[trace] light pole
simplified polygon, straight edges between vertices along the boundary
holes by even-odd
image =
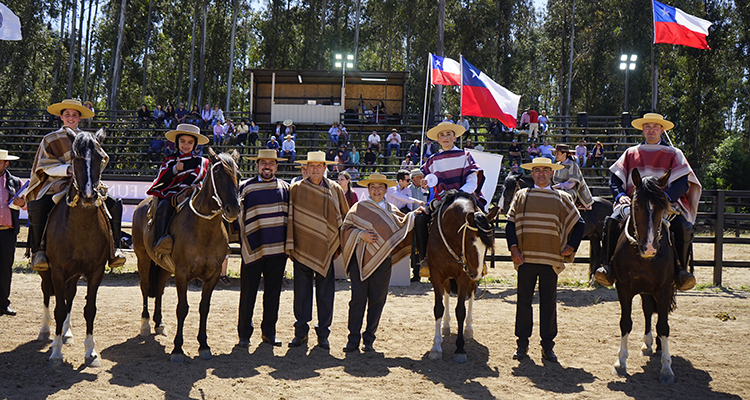
[[[629,96],[629,71],[635,69],[638,55],[632,54],[630,55],[626,54],[622,54],[620,57],[620,64],[619,66],[620,70],[624,70],[626,75],[625,86],[625,112],[629,112],[629,105],[628,100]]]
[[[346,62],[343,61],[344,56],[341,54],[335,54],[335,68],[342,68],[342,77],[341,100],[341,105],[345,110],[345,76],[346,68],[352,69],[354,64],[353,65],[354,56],[351,54],[346,54]]]

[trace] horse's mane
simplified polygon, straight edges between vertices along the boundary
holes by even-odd
[[[474,212],[475,223],[478,229],[479,237],[486,246],[491,247],[494,241],[494,230],[489,221],[485,213],[481,209]],[[443,200],[444,204],[451,204],[459,199],[464,199],[470,202],[475,210],[477,210],[478,206],[476,198],[471,194],[455,190],[448,190],[443,196]]]
[[[658,182],[658,177],[648,176],[642,179],[642,187],[637,191],[636,196],[644,200],[653,204],[657,208],[664,210],[669,210],[671,206],[668,198],[664,192],[663,189]]]

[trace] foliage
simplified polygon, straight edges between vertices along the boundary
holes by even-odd
[[[711,189],[738,190],[746,190],[750,189],[750,182],[747,178],[750,174],[750,143],[747,137],[736,134],[725,139],[714,151],[715,155],[712,162],[707,167],[705,186]]]

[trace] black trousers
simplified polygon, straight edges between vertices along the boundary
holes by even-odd
[[[540,332],[542,349],[551,350],[554,346],[554,339],[557,334],[556,293],[557,275],[552,267],[548,265],[526,263],[518,267],[517,309],[516,313],[515,332],[518,347],[528,348],[533,325],[532,303],[537,277],[539,281]]]
[[[255,303],[262,274],[264,282],[263,303],[263,318],[261,324],[261,333],[267,337],[274,338],[276,331],[276,324],[278,317],[280,297],[287,258],[286,254],[266,257],[249,264],[243,263],[241,267],[241,286],[239,306],[238,333],[240,339],[249,339],[254,331],[253,318]]]
[[[0,231],[0,309],[4,309],[9,306],[10,302],[9,300],[12,276],[12,272],[17,240],[17,236],[14,229],[5,229]]]
[[[331,265],[326,276],[322,276],[303,264],[294,260],[294,293],[295,337],[306,337],[310,329],[308,324],[312,319],[313,284],[315,288],[315,296],[318,315],[318,322],[315,327],[316,333],[319,339],[326,338],[330,335],[330,326],[332,322],[335,290],[335,283],[333,261],[330,261]]]
[[[362,282],[356,255],[351,258],[349,265],[349,271],[351,282],[351,299],[349,303],[348,324],[349,333],[348,338],[348,343],[358,345],[361,337],[365,345],[372,345],[376,338],[375,336],[387,297],[392,265],[390,256],[364,281]],[[367,305],[367,325],[364,333],[360,334],[366,307]]]

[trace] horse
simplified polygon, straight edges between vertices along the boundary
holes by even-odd
[[[173,268],[178,297],[177,314],[178,324],[170,360],[177,363],[184,362],[184,353],[182,348],[184,322],[188,312],[187,291],[189,282],[196,278],[203,282],[200,306],[200,321],[198,338],[200,357],[204,359],[213,358],[207,342],[207,320],[212,292],[219,280],[221,267],[228,250],[228,234],[222,219],[232,222],[238,218],[240,211],[238,188],[240,177],[237,162],[239,155],[236,150],[230,155],[226,153],[217,154],[209,147],[208,152],[210,167],[200,189],[192,193],[185,205],[176,211],[168,230],[174,241],[173,249],[168,259],[158,258],[153,247],[153,232],[148,225],[150,203],[156,200],[152,197],[145,198],[134,211],[132,235],[134,251],[137,257],[143,303],[140,336],[150,336],[148,297],[155,297],[154,320],[156,334],[165,334],[162,319],[162,298],[167,281],[172,274],[164,268]]]
[[[598,197],[593,197],[594,202],[590,210],[579,210],[585,222],[584,235],[590,242],[589,276],[594,283],[593,276],[595,271],[601,264],[601,251],[602,237],[604,229],[604,221],[606,217],[611,215],[613,210],[613,205],[609,200]],[[503,185],[503,189],[498,204],[501,205],[501,213],[505,214],[508,210],[513,197],[516,191],[522,188],[533,187],[534,183],[530,176],[513,173],[506,175]]]
[[[449,295],[452,287],[457,294],[456,316],[458,328],[454,361],[458,363],[466,363],[467,357],[464,347],[465,339],[473,338],[472,316],[473,302],[478,280],[486,274],[484,260],[488,249],[493,249],[494,237],[494,229],[490,223],[496,216],[499,208],[495,206],[487,215],[480,209],[472,195],[460,192],[449,192],[444,198],[431,226],[428,238],[428,250],[426,255],[435,296],[434,314],[435,320],[435,329],[434,342],[429,355],[430,359],[440,359],[442,355],[442,334],[450,335]],[[465,303],[467,297],[469,301],[468,312]],[[441,333],[441,321],[444,327]]]
[[[46,240],[46,252],[49,263],[49,270],[40,272],[45,308],[40,339],[47,339],[49,335],[49,298],[54,293],[56,301],[54,313],[56,329],[48,364],[53,367],[63,363],[62,347],[64,336],[70,339],[70,313],[79,278],[83,275],[87,283],[86,304],[84,308],[84,316],[86,321],[85,356],[86,365],[99,368],[100,363],[93,336],[97,292],[112,250],[112,243],[106,208],[103,204],[106,197],[106,188],[100,180],[102,171],[109,160],[101,145],[106,136],[103,128],[94,134],[87,132],[76,133],[67,128],[68,134],[76,136],[72,146],[72,165],[73,175],[65,196],[65,203],[56,205],[50,213],[45,236],[53,240]]]
[[[619,237],[613,259],[613,271],[616,282],[615,286],[621,307],[621,317],[620,321],[621,341],[617,360],[614,365],[614,373],[626,376],[626,361],[628,356],[627,343],[632,327],[632,298],[637,294],[641,295],[645,324],[644,344],[641,349],[642,355],[651,356],[653,339],[651,328],[652,313],[659,315],[656,327],[659,340],[657,344],[657,352],[661,351],[661,367],[659,382],[666,383],[674,383],[674,374],[672,370],[668,344],[669,331],[668,314],[676,308],[674,274],[675,251],[672,245],[668,224],[665,219],[673,211],[669,200],[663,190],[667,185],[671,170],[660,178],[652,177],[641,178],[638,169],[633,169],[631,176],[635,189],[630,208],[631,212],[624,222],[625,227]]]

